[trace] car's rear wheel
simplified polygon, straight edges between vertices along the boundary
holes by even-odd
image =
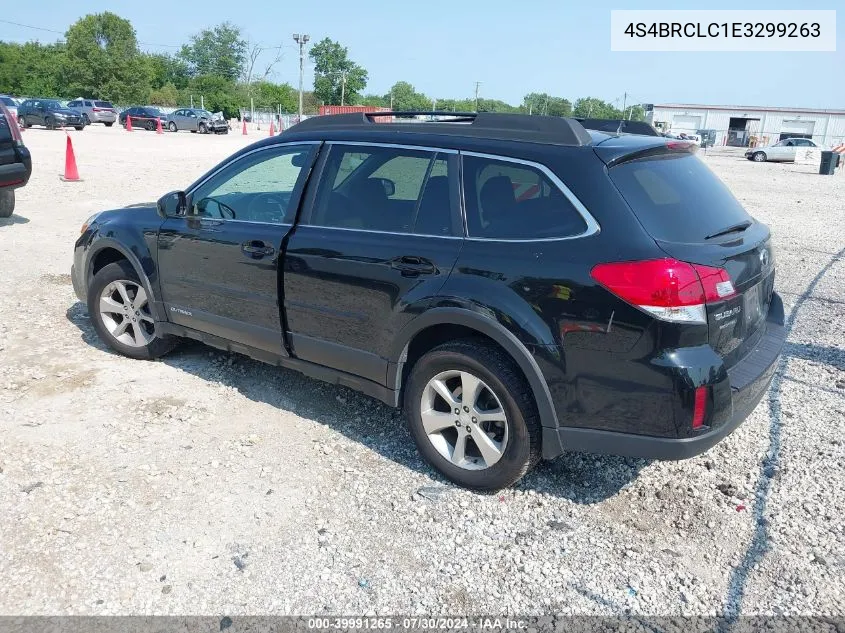
[[[482,340],[466,339],[443,344],[427,353],[414,365],[405,391],[404,406],[410,430],[423,457],[446,477],[459,485],[480,490],[495,490],[510,486],[520,480],[540,459],[541,434],[539,418],[531,390],[511,358],[498,348]]]
[[[30,128],[32,124],[28,122],[25,116],[20,116],[19,119],[19,123],[21,127],[26,128]]]
[[[149,298],[134,268],[126,260],[106,265],[94,276],[88,291],[88,311],[100,339],[114,350],[128,357],[139,359],[151,359],[163,355],[172,350],[178,339],[157,333]]]
[[[146,121],[144,125],[145,129],[148,131],[154,131],[156,128],[156,123],[153,121]]]
[[[768,159],[765,153],[761,151],[757,151],[759,152],[755,152],[752,156],[752,160],[755,162],[764,162]]]
[[[85,125],[81,125],[79,126],[75,126],[75,129],[78,131],[82,131],[85,129]]]
[[[112,127],[114,123],[115,122],[106,122],[103,124],[107,127]]]
[[[56,129],[55,128],[55,120],[50,117],[45,118],[45,127],[50,130]]]
[[[177,132],[178,130],[177,126],[175,122],[171,121],[168,125],[168,128],[170,132]]]
[[[6,189],[4,190],[0,190],[0,218],[7,218],[11,216],[14,210],[15,204],[15,191],[12,189]]]

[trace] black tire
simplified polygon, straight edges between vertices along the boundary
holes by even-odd
[[[169,131],[174,133],[178,131],[178,128],[175,122],[171,121],[170,123],[169,121],[168,127]]]
[[[131,358],[146,360],[157,358],[171,351],[179,341],[177,337],[157,335],[146,345],[135,347],[125,344],[118,340],[110,333],[103,320],[99,307],[100,295],[106,287],[114,281],[127,280],[141,285],[140,278],[132,265],[127,260],[122,260],[103,267],[94,277],[88,289],[88,307],[89,315],[100,339],[109,347],[119,353]]]
[[[412,368],[404,394],[404,410],[410,431],[422,456],[449,480],[461,486],[482,491],[494,491],[511,486],[520,480],[541,458],[541,428],[538,411],[530,387],[512,359],[498,347],[481,339],[462,339],[438,346],[421,357]],[[482,470],[467,470],[454,464],[439,453],[424,430],[421,413],[421,399],[428,382],[439,373],[453,370],[468,371],[482,380],[498,398],[507,417],[509,439],[502,456],[495,464]]]
[[[45,127],[49,130],[51,130],[55,129],[55,122],[53,118],[47,117],[45,120]]]
[[[85,129],[85,125],[81,125],[83,126],[75,126],[75,129],[78,131],[83,131]]]
[[[107,127],[112,127],[114,123],[115,122],[106,122],[103,124]]]
[[[765,152],[759,151],[758,152],[754,152],[751,157],[754,162],[766,162],[767,160],[767,156]]]
[[[15,206],[15,191],[12,189],[0,189],[0,218],[9,218],[13,213]]]
[[[204,122],[200,122],[198,126],[198,132],[201,134],[206,134],[207,132],[207,127],[205,123]]]
[[[146,121],[144,125],[144,128],[148,131],[152,131],[156,130],[156,123],[153,121]]]
[[[19,121],[20,126],[27,129],[31,127],[31,123],[27,121],[25,116],[20,116]]]
[[[82,116],[83,122],[85,127],[86,126],[91,125],[91,123],[90,119],[86,113],[85,112]]]

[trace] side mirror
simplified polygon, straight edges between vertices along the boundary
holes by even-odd
[[[389,179],[383,178],[375,178],[382,186],[384,190],[387,197],[392,197],[395,193],[395,183]]]
[[[176,191],[165,194],[157,202],[157,210],[159,215],[163,218],[173,217],[185,213],[187,206],[186,194],[182,191]]]

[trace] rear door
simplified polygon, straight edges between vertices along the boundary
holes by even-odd
[[[773,291],[774,267],[769,228],[749,215],[724,184],[693,154],[686,151],[673,152],[668,150],[663,153],[655,153],[643,158],[618,162],[608,170],[610,177],[642,224],[665,253],[678,260],[727,270],[735,295],[726,286],[724,299],[707,305],[710,345],[724,357],[727,367],[736,362],[757,339],[767,314]]]
[[[279,266],[283,241],[291,229],[304,185],[316,152],[316,144],[300,143],[259,148],[236,158],[188,193],[189,209],[186,215],[168,218],[160,227],[158,239],[158,258],[162,296],[171,322],[279,355],[287,354],[283,344],[279,298]]]
[[[416,313],[409,306],[418,305],[437,295],[451,272],[464,240],[459,211],[457,153],[442,150],[373,144],[332,144],[324,151],[306,201],[303,217],[290,237],[285,255],[284,290],[285,312],[293,351],[299,358],[345,371],[384,385],[390,348],[398,332]]]

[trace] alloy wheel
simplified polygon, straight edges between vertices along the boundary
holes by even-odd
[[[104,288],[100,295],[99,306],[100,317],[105,327],[116,340],[125,345],[132,347],[143,347],[149,344],[155,337],[155,326],[153,317],[151,313],[147,295],[143,287],[136,282],[128,280],[118,280],[110,283]]]
[[[491,388],[478,377],[467,371],[451,370],[435,375],[427,384],[422,393],[420,410],[423,428],[429,440],[440,455],[457,467],[469,470],[482,470],[491,467],[501,459],[507,447],[509,436],[507,417],[500,400]]]

